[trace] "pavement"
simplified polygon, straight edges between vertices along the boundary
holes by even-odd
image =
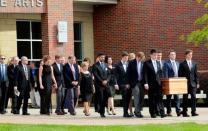
[[[29,113],[32,114],[28,116],[18,115],[14,115],[10,113],[11,109],[7,109],[8,113],[4,114],[5,115],[0,115],[0,123],[24,124],[40,124],[71,125],[131,125],[152,124],[163,124],[178,123],[182,123],[191,122],[203,124],[208,124],[208,109],[206,108],[197,108],[197,113],[199,113],[199,116],[186,118],[181,116],[177,117],[175,113],[173,113],[173,117],[159,118],[161,117],[155,118],[150,118],[149,111],[148,113],[148,108],[144,108],[143,112],[144,118],[135,118],[137,117],[129,118],[123,118],[122,115],[123,115],[122,108],[118,107],[117,106],[116,111],[117,115],[113,116],[110,116],[106,114],[106,118],[101,118],[98,113],[95,113],[93,107],[91,110],[91,115],[87,117],[83,113],[83,107],[82,109],[81,107],[76,109],[77,114],[76,116],[72,116],[69,114],[67,114],[63,116],[59,116],[54,113],[52,115],[48,116],[39,114],[39,109],[29,109]],[[189,115],[190,113],[190,108],[189,110]],[[174,111],[174,109],[171,110]],[[53,111],[54,112],[54,108]]]

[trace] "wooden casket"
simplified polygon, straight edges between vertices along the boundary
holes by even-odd
[[[179,77],[175,78],[165,78],[161,79],[162,83],[162,86],[163,94],[167,95],[174,94],[186,94],[188,93],[187,80],[185,77]]]

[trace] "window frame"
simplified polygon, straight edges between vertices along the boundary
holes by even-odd
[[[80,21],[74,21],[74,23],[73,24],[80,24],[81,26],[80,32],[81,34],[80,35],[81,36],[81,40],[76,40],[74,39],[74,54],[75,54],[75,44],[81,43],[81,59],[76,58],[77,59],[77,62],[81,62],[83,60],[83,54],[85,53],[83,51],[85,50],[83,49],[83,22]],[[75,30],[74,31],[75,31]],[[74,38],[75,38],[75,37]]]
[[[33,39],[32,36],[33,35],[32,32],[32,22],[40,22],[41,24],[41,21],[39,20],[16,20],[16,24],[18,22],[29,22],[30,24],[30,39],[18,39],[17,37],[17,44],[18,42],[19,41],[23,41],[30,42],[30,51],[31,49],[30,55],[30,59],[28,58],[29,61],[39,61],[42,59],[33,59],[33,48],[32,50],[33,46],[33,42],[41,42],[43,45],[42,41],[42,37],[41,39]]]

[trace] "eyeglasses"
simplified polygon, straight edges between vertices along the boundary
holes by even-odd
[[[7,58],[2,58],[0,59],[5,60]]]

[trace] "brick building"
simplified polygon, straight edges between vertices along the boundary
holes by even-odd
[[[195,19],[206,11],[203,6],[196,3],[195,1],[185,0],[178,1],[174,0],[0,0],[0,54],[4,54],[9,57],[17,55],[19,56],[26,55],[33,61],[38,60],[42,57],[42,55],[48,54],[52,56],[58,54],[66,56],[75,54],[79,61],[85,57],[90,57],[93,61],[95,55],[99,52],[104,52],[114,57],[114,62],[119,60],[121,52],[125,50],[129,52],[144,51],[148,55],[149,50],[152,48],[156,48],[161,49],[164,53],[164,59],[167,59],[167,54],[170,49],[175,49],[177,52],[179,60],[183,60],[184,56],[184,51],[186,48],[190,48],[194,50],[194,58],[200,63],[199,66],[200,70],[206,70],[208,58],[207,55],[208,51],[204,46],[196,47],[186,44],[178,39],[180,35],[189,33],[191,30],[198,28],[193,25]],[[67,37],[67,42],[58,42],[58,22],[60,21],[67,22],[67,31],[64,32]]]

